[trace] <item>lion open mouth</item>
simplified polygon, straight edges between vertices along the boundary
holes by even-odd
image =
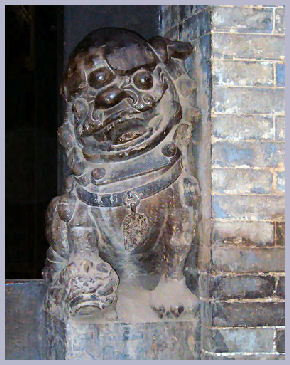
[[[107,125],[100,130],[94,134],[95,138],[99,141],[110,141],[114,145],[121,145],[136,140],[147,133],[150,128],[147,128],[151,120],[155,115],[154,109],[143,112],[115,116],[107,121]]]
[[[123,144],[134,140],[143,135],[146,131],[146,127],[144,124],[144,120],[138,119],[130,119],[119,124],[117,128],[112,128],[107,132],[106,133],[107,138],[112,141],[113,144]]]

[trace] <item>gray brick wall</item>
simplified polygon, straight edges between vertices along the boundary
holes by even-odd
[[[224,5],[220,6],[161,6],[160,19],[160,33],[167,37],[191,42],[194,47],[194,55],[187,60],[187,71],[198,81],[197,100],[202,112],[202,119],[194,134],[195,145],[196,167],[202,190],[201,209],[202,221],[199,228],[200,248],[199,253],[202,359],[283,359],[285,350],[284,317],[285,280],[284,276],[285,216],[284,212],[285,174],[284,156],[285,132],[285,19],[283,6],[271,6],[251,5],[239,6]]]
[[[285,101],[284,97],[285,77],[284,50],[285,43],[284,7],[250,6],[215,6],[212,10],[212,184],[212,215],[214,227],[212,245],[212,270],[214,274],[211,279],[212,313],[212,324],[217,332],[212,335],[219,334],[216,347],[204,348],[209,353],[253,353],[258,358],[274,353],[283,353],[284,313],[283,285],[285,265],[283,241],[285,174],[284,158],[285,126]],[[225,331],[223,327],[230,328]]]

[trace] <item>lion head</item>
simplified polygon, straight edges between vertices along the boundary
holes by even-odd
[[[59,137],[68,154],[68,163],[75,175],[81,176],[91,164],[98,162],[111,162],[127,159],[141,154],[153,148],[168,136],[183,118],[190,114],[192,120],[196,111],[193,105],[194,82],[186,75],[184,61],[192,51],[190,43],[169,40],[161,37],[156,37],[147,41],[135,32],[123,29],[113,28],[104,28],[93,31],[80,42],[70,56],[64,75],[61,91],[68,105],[68,118],[59,130]],[[185,98],[193,101],[184,103]]]

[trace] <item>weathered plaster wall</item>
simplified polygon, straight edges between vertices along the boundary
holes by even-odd
[[[160,32],[169,38],[189,41],[195,46],[195,55],[188,61],[188,71],[197,79],[197,100],[202,112],[201,125],[195,130],[197,169],[202,191],[199,263],[200,279],[202,357],[208,359],[282,359],[285,341],[284,328],[285,323],[284,304],[284,234],[285,230],[284,205],[285,175],[284,159],[285,125],[285,105],[284,94],[285,80],[284,49],[285,42],[284,7],[272,6],[163,6],[160,15]]]

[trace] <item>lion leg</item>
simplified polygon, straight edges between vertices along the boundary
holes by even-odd
[[[69,246],[67,234],[67,222],[72,216],[74,209],[75,199],[70,199],[66,193],[64,195],[56,197],[50,202],[46,212],[46,237],[50,246],[47,252],[47,255],[42,275],[47,286],[46,299],[45,303],[46,309],[53,313],[58,315],[61,311],[60,308],[62,304],[63,291],[60,279],[60,275],[63,269],[67,266],[69,258]],[[65,216],[62,211],[64,206],[67,206],[67,213]]]
[[[179,317],[182,313],[186,313],[194,311],[197,305],[197,297],[186,287],[184,272],[186,260],[192,246],[195,233],[196,218],[196,212],[193,199],[190,200],[190,194],[196,194],[196,191],[182,179],[174,185],[174,199],[169,203],[168,214],[168,228],[171,232],[169,240],[165,244],[166,270],[165,274],[153,292],[151,298],[151,306],[160,318],[166,317],[171,318]]]
[[[179,317],[182,313],[192,312],[197,303],[197,299],[186,286],[184,274],[185,262],[191,247],[191,242],[192,234],[186,228],[184,223],[182,230],[178,229],[178,226],[174,226],[174,232],[170,240],[166,246],[166,251],[167,269],[165,274],[161,279],[157,287],[152,291],[151,300],[151,308],[158,314],[159,318],[167,317],[168,318],[174,318]],[[179,212],[179,217],[183,217],[185,223],[187,215],[186,212]]]
[[[66,235],[60,239],[59,245],[65,245],[66,249],[66,256],[61,265],[55,270],[51,260],[48,259],[44,275],[50,285],[49,296],[49,302],[54,304],[58,308],[58,312],[65,315],[81,313],[82,314],[89,314],[96,309],[102,309],[113,303],[116,299],[116,292],[118,284],[118,276],[108,263],[104,262],[99,256],[98,245],[98,233],[94,222],[91,217],[90,208],[77,199],[73,199],[72,196],[64,195],[56,200],[56,206],[52,220],[56,220],[56,227],[52,230],[55,235]],[[58,257],[58,253],[53,248],[56,242],[52,240],[50,250],[54,252],[54,257]],[[49,281],[49,276],[53,272],[53,278]]]

